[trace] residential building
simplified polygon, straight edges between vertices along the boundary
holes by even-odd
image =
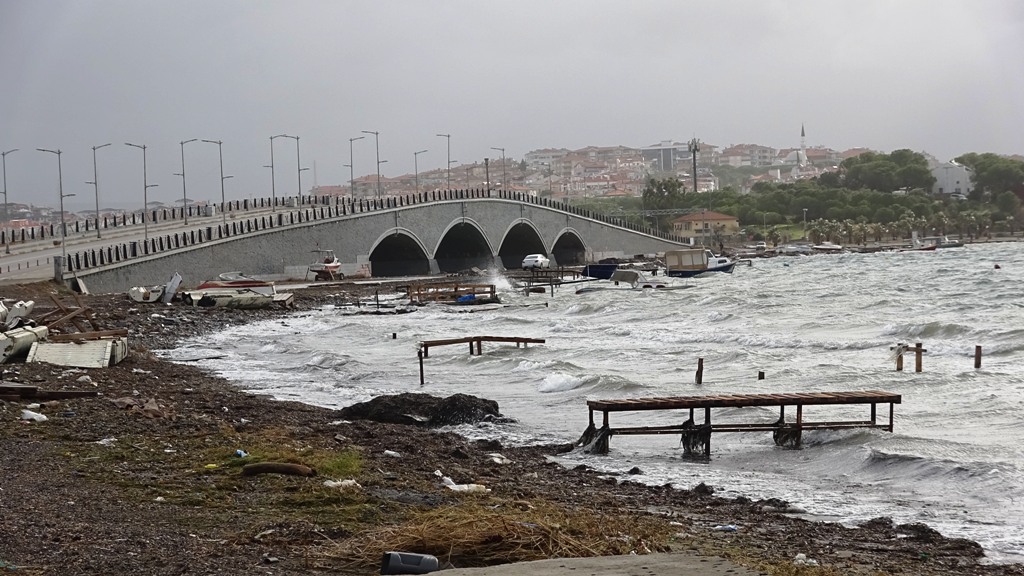
[[[707,210],[703,210],[682,216],[672,221],[673,233],[693,243],[702,243],[711,245],[716,235],[720,237],[728,237],[738,234],[740,229],[739,222],[736,217]]]
[[[937,195],[961,194],[966,196],[970,193],[973,187],[971,170],[966,166],[952,160],[942,163],[932,169],[931,174],[937,181],[933,184],[932,193]]]

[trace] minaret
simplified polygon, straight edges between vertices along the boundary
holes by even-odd
[[[798,160],[798,165],[803,166],[807,165],[807,158],[805,146],[805,128],[803,122],[801,125],[801,149],[800,154]]]

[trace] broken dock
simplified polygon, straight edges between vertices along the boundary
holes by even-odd
[[[530,344],[544,344],[546,339],[522,337],[490,336],[471,336],[447,339],[429,340],[421,341],[417,353],[419,364],[420,386],[424,385],[424,368],[423,359],[429,357],[429,351],[431,347],[462,344],[469,344],[469,355],[482,355],[482,342],[515,343],[517,348],[521,345],[525,348]]]
[[[644,398],[612,400],[591,400],[587,402],[589,410],[589,425],[577,443],[587,452],[603,454],[608,452],[610,438],[615,435],[666,434],[678,434],[686,454],[710,455],[712,432],[740,432],[771,431],[776,445],[787,447],[800,447],[803,430],[862,428],[878,428],[893,432],[894,405],[901,403],[901,395],[889,392],[869,390],[865,391],[762,394],[740,394]],[[679,424],[656,426],[611,427],[609,417],[609,412],[646,412],[664,410],[688,410],[690,418]],[[870,418],[866,420],[809,422],[804,419],[804,407],[814,405],[859,405],[870,404]],[[779,419],[773,422],[728,422],[713,424],[711,414],[712,408],[765,407],[780,407]],[[877,404],[889,404],[888,422],[878,422]],[[703,408],[704,412],[704,424],[695,424],[695,410]],[[786,407],[795,407],[795,421],[786,422]],[[603,412],[602,428],[596,429],[594,412]]]

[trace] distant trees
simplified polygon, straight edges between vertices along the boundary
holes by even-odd
[[[973,178],[975,199],[981,199],[981,194],[988,193],[994,196],[1000,192],[1011,191],[1019,194],[1024,193],[1024,163],[1016,160],[991,153],[968,153],[955,158],[956,162],[966,165],[973,171]]]
[[[927,159],[923,154],[906,149],[899,149],[888,154],[869,152],[844,160],[840,165],[840,184],[847,189],[858,189],[865,188],[878,191],[891,192],[898,189],[912,190],[917,189],[930,190],[936,180],[931,174]]]

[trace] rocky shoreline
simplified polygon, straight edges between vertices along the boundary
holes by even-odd
[[[609,476],[585,468],[565,469],[546,458],[572,445],[512,449],[493,442],[476,442],[414,422],[378,422],[372,414],[347,413],[241,393],[228,382],[189,365],[164,362],[150,351],[171,347],[181,339],[236,324],[291,314],[284,310],[246,311],[135,304],[122,295],[81,296],[103,329],[128,328],[132,351],[124,362],[106,369],[71,369],[42,364],[5,364],[4,381],[31,383],[50,390],[93,390],[99,396],[53,401],[36,408],[48,417],[47,422],[28,422],[18,418],[28,402],[0,401],[0,571],[25,574],[377,574],[380,555],[386,549],[431,554],[458,568],[563,557],[673,552],[690,556],[717,556],[760,573],[783,575],[1024,575],[1024,565],[986,565],[980,545],[966,540],[947,538],[921,524],[897,526],[883,517],[854,529],[787,516],[785,502],[719,498],[704,484],[685,490],[641,484],[636,469]],[[295,310],[308,310],[357,300],[395,287],[341,283],[296,291]],[[47,309],[52,294],[69,303],[74,296],[44,284],[0,286],[0,295],[9,300],[34,299],[38,314]],[[309,474],[253,473],[250,466],[262,461],[305,467]],[[434,472],[439,470],[456,485],[483,487],[458,491],[448,488]],[[798,553],[813,561],[795,564]]]

